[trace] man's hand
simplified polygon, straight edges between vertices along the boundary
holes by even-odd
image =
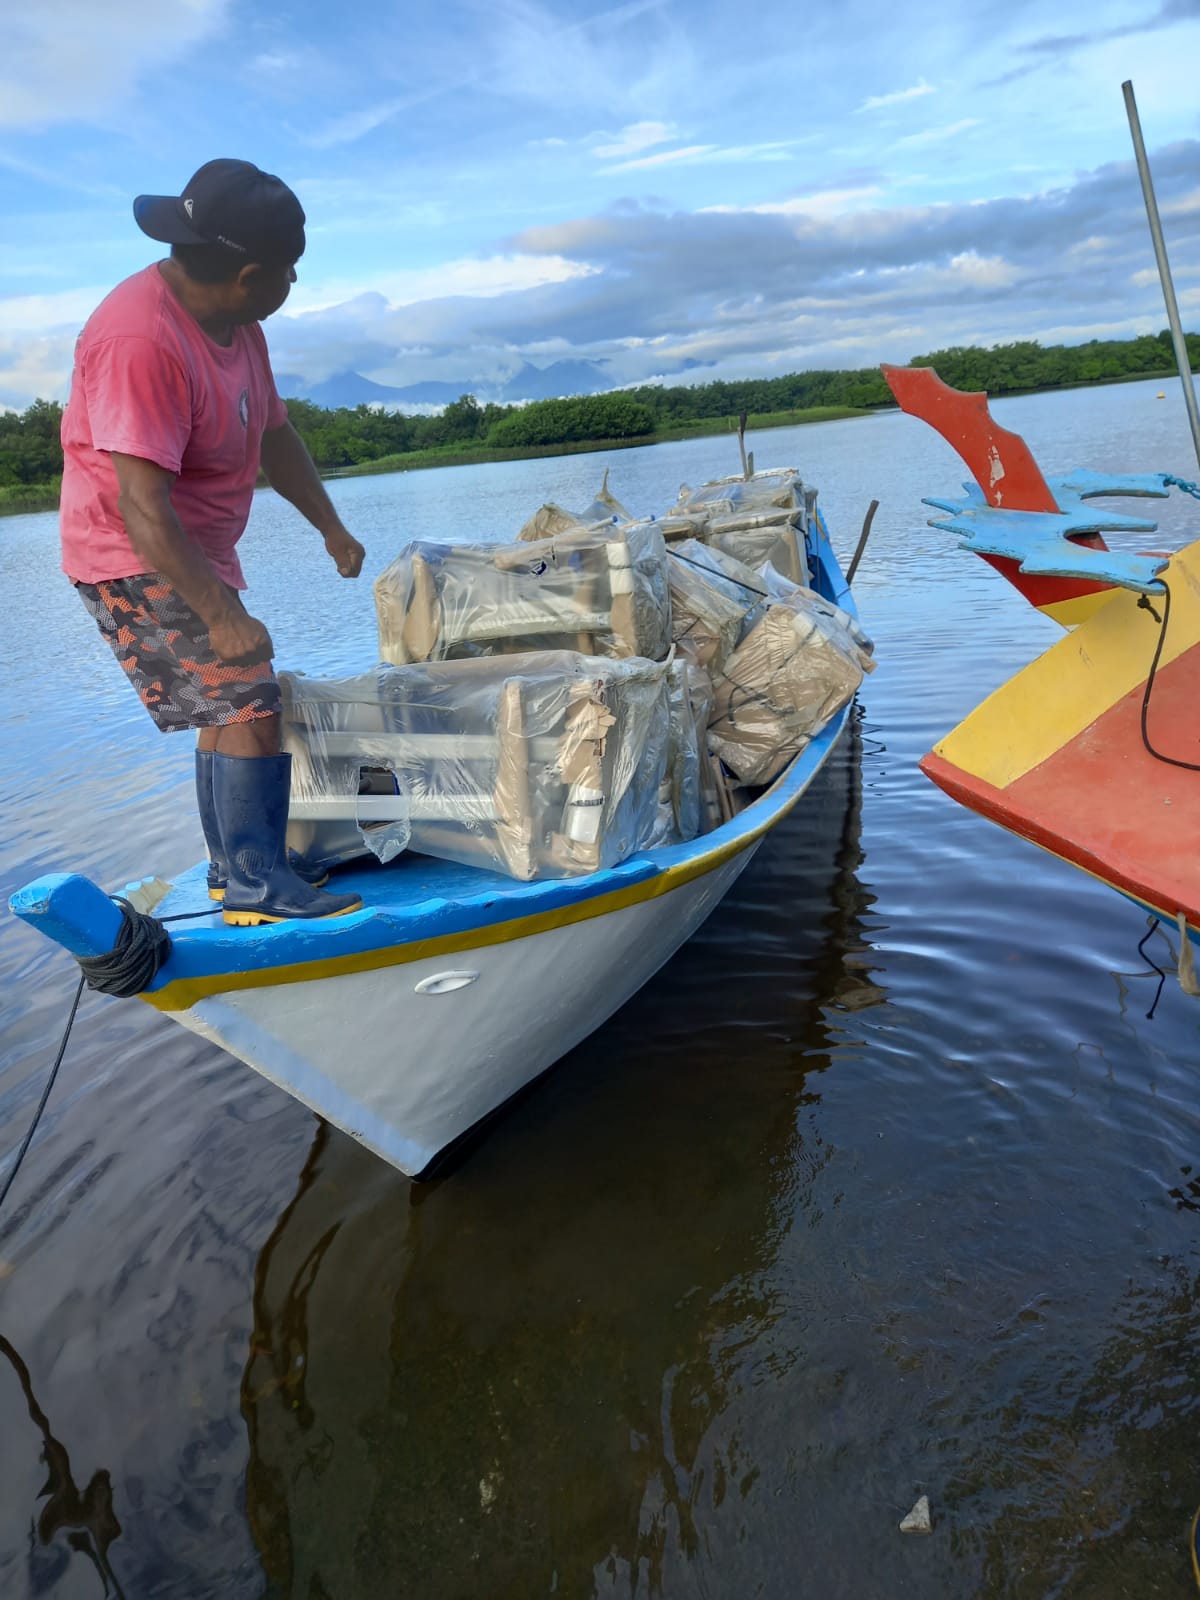
[[[348,578],[356,578],[361,572],[365,554],[364,547],[355,539],[343,527],[325,536],[325,548],[334,561],[341,576]]]
[[[289,421],[263,433],[261,447],[261,465],[272,487],[299,510],[308,521],[321,532],[328,552],[342,577],[353,578],[360,574],[365,554],[363,547],[345,529],[328,495],[303,441]]]
[[[253,664],[271,659],[274,653],[272,640],[265,625],[241,608],[231,608],[229,614],[209,627],[209,643],[213,652],[223,660],[232,664]]]

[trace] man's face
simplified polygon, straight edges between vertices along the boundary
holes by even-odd
[[[236,279],[237,300],[232,309],[232,320],[239,324],[264,321],[276,312],[285,302],[297,275],[294,264],[278,267],[252,266],[243,270]]]

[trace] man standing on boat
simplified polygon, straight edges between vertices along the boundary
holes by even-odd
[[[209,893],[224,901],[226,923],[243,924],[338,915],[359,907],[360,897],[319,892],[320,876],[285,850],[291,757],[281,753],[280,693],[268,629],[242,605],[244,579],[235,548],[247,522],[259,469],[323,536],[326,551],[344,578],[358,577],[365,553],[340,520],[275,387],[260,323],[284,305],[305,247],[304,212],[290,188],[246,161],[215,160],[200,168],[179,196],[139,196],[133,214],[144,234],[171,245],[171,254],[120,283],[91,316],[77,343],[71,390],[62,425],[64,460],[60,520],[64,569],[160,731],[197,728],[196,789],[209,856]]]

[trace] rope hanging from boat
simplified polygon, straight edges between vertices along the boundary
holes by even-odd
[[[57,1053],[32,1120],[0,1189],[1,1210],[36,1131],[64,1057],[85,986],[118,997],[129,997],[141,992],[153,978],[169,954],[171,943],[164,923],[214,915],[222,909],[218,905],[199,912],[180,913],[161,920],[136,911],[124,897],[112,897],[122,910],[122,924],[115,948],[105,956],[94,958],[77,958],[82,974],[76,989]]]
[[[1157,760],[1188,771],[1200,772],[1200,764],[1169,756],[1154,748],[1148,734],[1148,715],[1155,679],[1165,644],[1171,609],[1171,593],[1169,584],[1163,579],[1159,579],[1164,596],[1162,617],[1159,626],[1159,635],[1143,695],[1140,722],[1142,741],[1147,752]],[[1152,607],[1147,604],[1145,608],[1158,618]]]

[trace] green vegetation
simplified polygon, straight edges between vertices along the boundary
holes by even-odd
[[[510,410],[506,416],[491,425],[486,440],[488,446],[505,448],[552,445],[567,442],[593,441],[604,438],[617,439],[646,438],[654,433],[656,418],[649,407],[639,403],[624,391],[577,398],[546,400]]]
[[[23,412],[0,412],[0,515],[48,510],[57,507],[63,460],[60,439],[62,408],[57,402],[37,400]]]
[[[755,429],[852,416],[893,403],[877,368],[834,371],[815,370],[776,377],[673,387],[646,386],[605,394],[511,406],[484,405],[466,394],[435,416],[413,416],[367,406],[327,410],[303,400],[288,400],[289,415],[321,470],[335,474],[388,471],[609,449],[727,431],[743,411]],[[998,395],[1085,384],[1169,376],[1177,371],[1168,331],[1152,336],[1046,348],[1032,340],[991,347],[953,347],[914,358],[912,365],[935,367],[944,381],[957,388]],[[0,413],[0,513],[51,509],[57,502],[62,460],[59,438],[61,407],[39,399],[23,413]],[[1200,369],[1200,334],[1186,335],[1192,371]]]

